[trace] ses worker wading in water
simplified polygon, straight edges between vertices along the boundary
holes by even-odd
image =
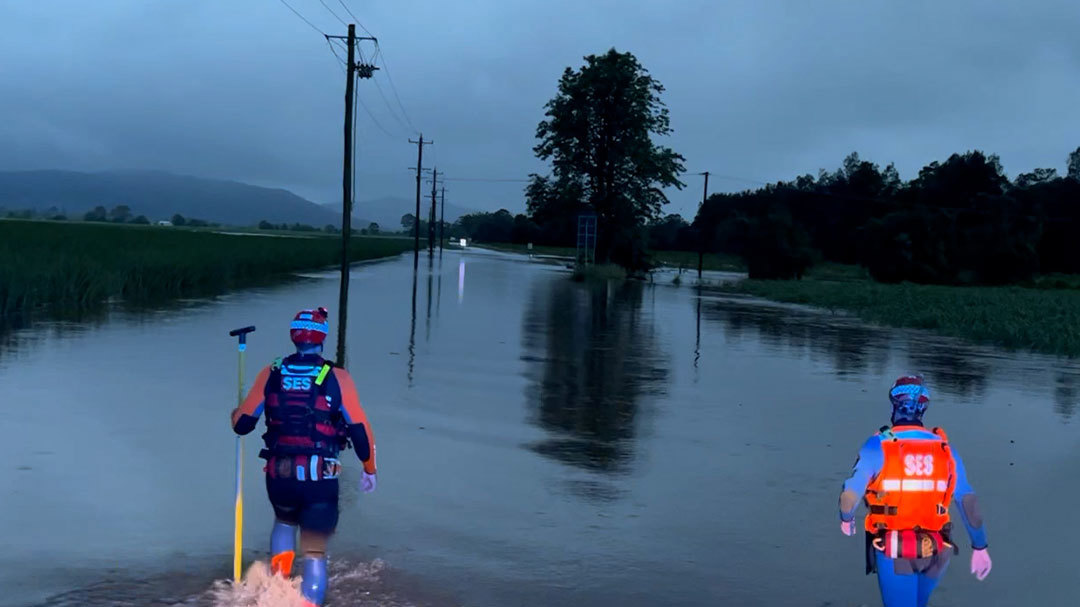
[[[337,527],[340,463],[336,456],[350,442],[362,465],[361,490],[372,492],[376,485],[375,445],[374,437],[350,374],[320,356],[329,328],[326,308],[298,312],[290,326],[290,337],[296,348],[296,353],[278,360],[261,370],[245,400],[231,415],[234,432],[243,435],[254,430],[261,414],[266,413],[265,447],[259,455],[268,461],[265,468],[267,493],[276,515],[271,537],[271,569],[288,577],[292,570],[298,526],[303,557],[301,592],[308,606],[323,604],[327,587],[327,542]]]
[[[889,394],[893,412],[890,426],[884,426],[863,444],[851,476],[844,484],[839,501],[840,526],[843,533],[850,536],[856,533],[855,512],[861,497],[869,510],[864,523],[866,543],[867,573],[876,572],[884,607],[925,607],[957,548],[951,536],[950,503],[955,500],[972,546],[971,571],[981,582],[991,570],[986,534],[974,491],[968,481],[963,462],[950,445],[943,429],[926,429],[921,421],[929,402],[929,394],[920,376],[905,376],[896,380]]]

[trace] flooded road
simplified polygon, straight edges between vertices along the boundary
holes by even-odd
[[[671,283],[670,273],[653,283],[574,284],[563,270],[514,256],[472,250],[450,251],[414,276],[410,256],[354,267],[351,282],[348,361],[379,443],[379,490],[359,496],[357,462],[346,453],[341,522],[330,552],[338,572],[329,597],[332,605],[807,605],[878,605],[875,579],[863,575],[862,540],[840,535],[835,500],[862,441],[888,420],[887,389],[897,374],[922,371],[934,395],[926,422],[946,428],[966,466],[986,516],[994,570],[982,584],[967,574],[968,538],[934,597],[934,606],[1070,605],[1080,591],[1072,560],[1080,532],[1051,505],[1076,503],[1080,473],[1080,364],[1063,359],[1008,353],[914,332],[874,328],[840,316],[740,299]],[[115,312],[94,323],[41,325],[0,338],[0,374],[5,415],[0,471],[0,606],[214,604],[206,591],[231,574],[234,441],[226,419],[235,402],[235,346],[226,331],[251,323],[248,377],[288,349],[287,324],[297,309],[326,304],[336,321],[337,279],[331,272],[280,286],[140,313]],[[265,557],[272,514],[264,496],[256,433],[245,440],[246,563]]]

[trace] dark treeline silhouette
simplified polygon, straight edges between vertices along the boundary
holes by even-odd
[[[288,224],[288,223],[275,224],[266,220],[261,220],[257,226],[258,229],[263,230],[297,231],[302,232],[314,232],[319,231],[321,229],[311,225],[299,223]],[[340,233],[340,229],[328,223],[321,231],[328,233]],[[357,231],[354,229],[352,233]]]
[[[479,212],[464,215],[447,228],[449,237],[463,237],[480,242],[526,244],[530,243],[549,246],[575,247],[575,232],[561,229],[557,224],[549,223],[542,226],[525,214],[513,215],[504,208],[493,213]],[[678,214],[671,214],[645,225],[644,232],[649,249],[654,251],[695,250],[696,236],[692,226]],[[576,217],[569,217],[570,221],[576,221]]]
[[[877,281],[889,282],[907,281],[946,284],[1004,284],[1028,280],[1037,273],[1056,272],[1079,273],[1080,265],[1080,148],[1069,155],[1067,176],[1059,177],[1055,169],[1036,169],[1009,182],[997,156],[973,150],[924,167],[914,179],[903,183],[892,164],[882,168],[851,153],[836,172],[821,171],[816,178],[810,175],[738,193],[713,194],[706,200],[694,221],[692,234],[700,234],[705,250],[742,255],[752,276],[766,278],[797,278],[817,260],[863,265]]]
[[[541,228],[525,214],[512,215],[507,209],[501,209],[493,213],[479,212],[463,215],[448,228],[451,237],[463,237],[480,242],[524,244],[528,243],[553,244],[549,239],[545,238]],[[573,243],[558,243],[569,246]]]

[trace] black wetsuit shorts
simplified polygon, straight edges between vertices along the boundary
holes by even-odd
[[[298,525],[303,529],[332,535],[336,528],[339,516],[338,500],[339,496],[339,479],[326,479],[314,481],[301,481],[294,478],[272,478],[266,477],[267,493],[277,519],[287,524]]]

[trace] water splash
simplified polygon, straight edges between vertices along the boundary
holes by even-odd
[[[85,587],[54,596],[38,605],[42,607],[279,607],[299,607],[302,603],[299,575],[290,579],[270,574],[268,562],[256,561],[248,569],[238,585],[230,579],[207,582],[214,576],[192,571],[182,572],[178,571],[141,579],[105,579]],[[414,584],[386,578],[391,569],[379,558],[367,563],[331,558],[329,564],[329,582],[325,606],[330,607],[418,607],[422,605],[446,605],[455,603],[443,597],[419,598]]]
[[[208,594],[214,607],[302,607],[303,601],[299,589],[300,577],[289,579],[271,573],[268,563],[257,561],[250,566],[238,585],[232,581],[216,581]]]
[[[230,581],[217,581],[208,593],[211,607],[299,607],[304,603],[299,590],[301,581],[299,576],[288,579],[271,573],[267,563],[259,561],[250,566],[239,585]],[[331,558],[326,604],[354,607],[413,607],[413,603],[398,598],[395,594],[382,587],[382,573],[387,567],[379,558],[369,563],[337,562]]]

